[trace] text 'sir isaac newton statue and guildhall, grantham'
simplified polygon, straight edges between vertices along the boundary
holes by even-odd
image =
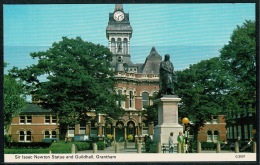
[[[155,47],[151,47],[151,51],[142,64],[135,64],[131,61],[130,50],[130,40],[132,36],[133,30],[130,24],[129,13],[125,13],[122,5],[115,5],[114,12],[109,13],[109,19],[106,31],[106,36],[108,40],[108,46],[113,55],[111,63],[111,68],[115,73],[115,81],[116,79],[115,89],[117,94],[125,96],[125,100],[122,100],[117,103],[125,110],[125,115],[119,119],[106,121],[102,114],[89,113],[88,115],[93,117],[90,122],[69,126],[66,137],[69,139],[79,138],[87,139],[92,137],[112,135],[116,141],[120,141],[129,140],[129,137],[133,137],[132,141],[144,139],[146,135],[152,138],[165,138],[153,136],[158,131],[166,130],[168,135],[161,135],[168,137],[173,127],[178,128],[175,130],[182,130],[182,126],[178,124],[178,118],[171,121],[170,131],[168,131],[164,123],[163,119],[158,118],[158,125],[155,126],[156,123],[147,121],[146,116],[141,113],[145,106],[153,105],[153,96],[158,94],[162,95],[174,95],[174,85],[176,78],[172,63],[169,60],[170,56],[167,54],[164,58],[156,51]],[[40,142],[44,138],[59,138],[59,128],[58,117],[53,114],[50,110],[42,109],[37,105],[37,102],[33,102],[22,111],[18,117],[13,118],[11,126],[8,133],[11,134],[12,141],[17,142]],[[226,124],[222,115],[212,118],[198,134],[198,140],[202,141],[215,140],[226,140]],[[175,119],[179,114],[173,114]],[[209,132],[212,137],[209,138]]]

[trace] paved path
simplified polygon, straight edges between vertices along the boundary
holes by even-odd
[[[125,153],[132,154],[137,153],[137,149],[134,148],[134,146],[131,146],[131,149],[130,147],[126,149],[125,150],[123,146],[120,146],[119,151],[119,153]],[[109,146],[111,147],[108,147],[103,150],[98,150],[97,153],[115,153],[115,150],[113,146]],[[202,150],[201,153],[216,153],[216,151],[214,150]],[[93,150],[84,150],[83,151],[79,151],[76,153],[93,153]],[[234,151],[232,151],[222,150],[221,153],[234,153]],[[160,153],[163,154],[169,154],[167,153]],[[174,153],[178,154],[175,152],[174,152]],[[196,154],[195,152],[194,154]]]

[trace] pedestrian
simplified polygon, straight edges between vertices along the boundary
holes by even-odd
[[[171,132],[168,140],[169,148],[169,153],[173,153],[174,143],[173,134],[175,133]]]
[[[178,143],[179,141],[179,145],[181,145],[181,153],[184,153],[185,139],[185,138],[182,133],[182,131],[180,131],[178,136],[177,139]]]

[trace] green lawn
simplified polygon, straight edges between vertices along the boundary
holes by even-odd
[[[87,150],[92,149],[88,143],[84,142],[67,142],[67,143],[63,141],[58,141],[60,142],[53,142],[49,148],[5,148],[4,150],[4,154],[45,154],[50,152],[51,150],[51,153],[67,153],[67,154],[71,153],[72,144],[75,144],[76,146],[76,150]]]

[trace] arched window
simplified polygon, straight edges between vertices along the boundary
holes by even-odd
[[[133,108],[134,107],[133,103],[134,105],[134,96],[132,91],[130,91],[129,94],[129,108]]]
[[[52,131],[52,138],[57,138],[57,135],[56,131]]]
[[[111,43],[111,51],[112,53],[116,53],[116,43],[114,38],[112,38]]]
[[[20,142],[25,141],[25,135],[24,131],[20,131],[19,136],[19,140]]]
[[[122,53],[122,47],[123,49],[122,44],[121,38],[118,38],[117,41],[117,53]]]
[[[123,43],[123,52],[124,54],[128,54],[128,42],[126,38],[124,38]]]
[[[121,99],[122,95],[122,90],[118,90],[119,99],[118,102],[118,106],[121,107],[122,107],[122,97]]]
[[[142,108],[144,108],[148,106],[149,106],[149,93],[147,92],[143,92],[142,95]]]
[[[213,141],[217,141],[219,137],[219,132],[218,131],[214,131]]]
[[[207,141],[212,141],[212,132],[213,131],[209,130],[207,132]]]
[[[22,142],[26,142],[27,140],[27,142],[32,140],[32,136],[31,131],[25,131],[23,130],[19,132],[19,141]]]
[[[44,134],[44,138],[50,138],[50,132],[49,131],[45,131]]]
[[[31,131],[26,131],[26,140],[24,141],[31,141],[32,137],[31,139],[32,134],[31,136]]]
[[[134,135],[135,133],[135,124],[132,122],[128,122],[127,127],[127,134],[129,135],[130,134]]]

